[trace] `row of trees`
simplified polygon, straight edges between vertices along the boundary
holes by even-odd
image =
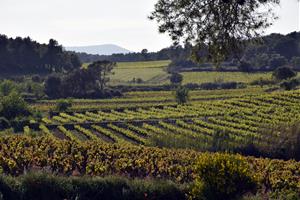
[[[278,34],[273,34],[251,40],[246,42],[244,50],[239,59],[235,58],[233,54],[229,56],[219,64],[225,71],[227,67],[238,67],[238,70],[247,72],[254,71],[272,71],[279,67],[288,65],[299,71],[300,69],[300,50],[299,46],[300,42],[300,32],[294,32],[286,35]],[[202,46],[201,50],[194,51],[194,46],[188,43],[183,46],[177,45],[166,48],[154,53],[153,52],[149,52],[145,49],[139,53],[119,54],[114,54],[110,56],[92,55],[84,53],[76,53],[82,62],[92,62],[98,60],[109,60],[115,62],[146,61],[170,59],[173,60],[168,69],[169,72],[185,70],[185,68],[191,68],[200,67],[213,68],[213,64],[206,62],[199,64],[192,57],[198,57],[198,60],[204,60],[208,52],[207,46]]]
[[[50,39],[48,44],[41,44],[34,41],[29,37],[25,38],[18,37],[14,39],[13,38],[9,38],[5,35],[0,35],[0,68],[2,75],[9,74],[7,75],[28,74],[43,74],[47,73],[69,71],[80,67],[81,63],[76,54],[65,52],[62,46],[58,44],[58,42],[52,39]]]
[[[86,68],[82,68],[75,70],[68,74],[63,76],[59,75],[53,75],[49,76],[45,82],[45,92],[48,97],[53,98],[65,98],[69,97],[80,98],[101,98],[119,95],[111,91],[109,93],[106,86],[109,80],[109,75],[114,67],[115,67],[116,63],[108,61],[98,61],[91,64]]]
[[[157,52],[150,52],[146,49],[144,49],[140,52],[124,54],[103,55],[95,55],[84,53],[76,53],[81,61],[81,62],[86,63],[95,62],[93,61],[102,60],[108,60],[114,62],[128,62],[145,61],[166,60],[170,59],[174,53],[175,54],[176,54],[178,50],[182,49],[182,47],[172,46],[173,47],[165,48]]]
[[[255,40],[247,41],[245,47],[244,52],[240,55],[239,60],[232,55],[219,64],[222,70],[228,70],[229,67],[232,70],[237,70],[246,72],[257,71],[273,71],[280,67],[285,66],[289,66],[296,70],[300,70],[300,32],[294,32],[286,35],[276,34],[268,35]],[[212,68],[215,66],[210,63],[203,63],[199,65],[193,60],[191,55],[196,54],[193,51],[193,46],[187,44],[182,48],[177,48],[177,54],[173,54],[172,61],[169,67],[170,72],[185,70],[185,68],[195,68],[196,66],[201,67]],[[207,48],[203,46],[204,47],[196,52],[198,59],[205,59]]]

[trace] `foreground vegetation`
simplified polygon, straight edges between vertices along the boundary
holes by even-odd
[[[256,191],[273,192],[280,194],[289,191],[299,191],[300,163],[293,161],[286,161],[263,159],[257,159],[252,157],[230,156],[226,154],[204,154],[188,150],[178,150],[151,148],[141,146],[115,145],[93,141],[80,143],[58,140],[47,137],[32,138],[23,136],[17,137],[4,137],[0,139],[0,147],[1,151],[0,163],[0,167],[3,173],[7,175],[19,175],[31,170],[43,170],[51,173],[77,176],[88,175],[98,176],[117,175],[129,178],[158,179],[169,180],[179,185],[186,184],[192,184],[195,177],[205,178],[198,170],[207,168],[208,171],[212,170],[212,176],[219,176],[213,171],[215,166],[219,174],[222,165],[216,164],[220,162],[230,163],[224,171],[227,175],[222,180],[224,184],[219,186],[221,191],[227,187],[226,180],[230,181],[230,169],[234,173],[243,173],[232,166],[241,167],[242,165],[236,163],[246,163],[242,170],[247,169],[250,177],[257,185]],[[38,192],[37,188],[42,187],[44,192],[48,186],[47,183],[55,183],[55,180],[50,178],[48,181],[34,177],[28,180],[33,184],[37,181],[43,181],[35,186],[30,184],[25,186]],[[60,184],[64,185],[65,189],[68,189],[67,184],[75,179],[66,180],[59,178]],[[239,188],[239,185],[232,183],[231,187]],[[148,190],[142,185],[140,185],[142,191]],[[57,187],[56,183],[49,189]],[[89,183],[86,188],[93,187]],[[4,187],[2,181],[2,187],[0,183],[0,189]],[[158,184],[154,188],[159,189]],[[169,187],[165,192],[173,188]],[[211,160],[209,163],[205,159]],[[203,182],[209,184],[204,179]],[[99,186],[103,191],[103,186]],[[75,188],[79,189],[84,186]]]

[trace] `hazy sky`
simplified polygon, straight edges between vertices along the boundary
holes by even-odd
[[[55,39],[65,46],[95,45],[100,44],[116,44],[133,51],[139,51],[144,48],[155,51],[168,46],[171,44],[169,37],[158,33],[156,23],[147,19],[147,17],[153,9],[153,6],[157,0],[0,0],[0,33],[8,35],[10,37],[21,36],[23,37],[28,36],[40,42],[46,42],[51,38]],[[289,33],[289,32],[299,30],[299,7],[296,0],[282,0],[281,6],[278,12],[280,19],[268,32],[272,32]]]

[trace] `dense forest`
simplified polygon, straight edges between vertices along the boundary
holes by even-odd
[[[25,38],[18,37],[14,39],[13,38],[9,38],[5,35],[0,35],[0,69],[2,75],[31,74],[46,74],[54,72],[59,72],[68,71],[81,66],[81,63],[76,55],[72,53],[64,51],[62,46],[58,44],[58,42],[52,39],[50,39],[48,44],[41,44],[34,41],[29,37]]]

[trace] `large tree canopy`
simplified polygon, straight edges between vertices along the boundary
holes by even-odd
[[[82,67],[78,57],[73,53],[64,51],[63,47],[59,45],[57,41],[50,39],[48,44],[41,44],[35,41],[28,37],[26,38],[17,37],[15,38],[9,38],[5,35],[0,35],[0,67],[1,75],[34,74],[42,74],[56,72],[67,72]]]
[[[240,53],[242,41],[248,40],[261,34],[264,29],[272,25],[273,21],[277,18],[273,11],[274,6],[280,3],[280,0],[158,0],[155,6],[155,10],[151,14],[150,19],[158,21],[159,27],[159,31],[163,33],[168,32],[174,42],[177,43],[182,42],[191,43],[199,49],[205,47],[207,53],[206,58],[215,63],[218,64],[228,56],[233,54],[237,56]]]

